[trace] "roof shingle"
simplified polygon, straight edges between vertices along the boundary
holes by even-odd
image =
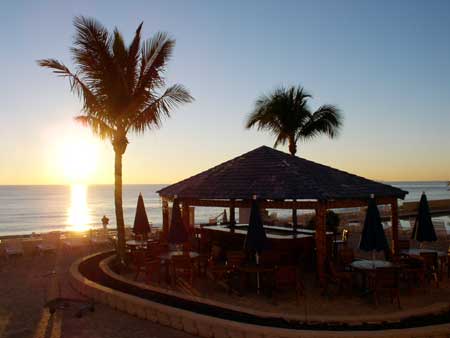
[[[254,194],[263,199],[282,200],[286,199],[307,200],[315,200],[356,199],[368,198],[371,193],[378,197],[395,197],[403,199],[407,192],[391,186],[370,180],[298,157],[264,146],[251,151],[177,183],[173,184],[158,191],[160,196],[172,198],[176,195],[180,198],[205,199],[250,199]]]

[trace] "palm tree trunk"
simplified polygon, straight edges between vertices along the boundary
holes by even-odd
[[[116,216],[117,236],[118,241],[117,244],[117,254],[119,259],[121,263],[124,263],[125,253],[125,228],[123,212],[122,191],[122,152],[115,150],[115,192],[114,196],[115,200],[115,212]]]
[[[295,156],[296,152],[297,152],[297,148],[295,140],[295,137],[291,136],[289,138],[289,151],[291,155]]]

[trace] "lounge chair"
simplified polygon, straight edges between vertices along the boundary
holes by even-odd
[[[60,237],[60,233],[58,232],[51,232],[42,235],[42,242],[36,246],[37,249],[40,254],[51,252],[55,252],[59,246]]]
[[[65,249],[70,250],[74,250],[79,249],[83,247],[87,244],[86,239],[87,238],[81,237],[69,237],[62,240],[63,246]]]
[[[8,240],[4,240],[4,248],[7,259],[13,256],[22,256],[24,253],[23,244],[21,239],[6,239]]]
[[[106,246],[110,244],[111,243],[111,239],[109,236],[108,230],[106,229],[99,229],[97,230],[91,230],[90,233],[90,239],[89,239],[91,246]]]

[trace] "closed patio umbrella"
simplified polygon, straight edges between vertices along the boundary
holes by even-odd
[[[135,235],[141,235],[145,237],[147,237],[148,234],[151,230],[150,226],[146,212],[143,197],[141,193],[140,192],[138,199],[135,217],[134,222],[133,231]]]
[[[360,242],[359,248],[364,251],[372,251],[373,254],[376,251],[384,251],[389,249],[388,243],[385,235],[378,208],[377,207],[374,196],[370,197],[369,201]]]
[[[172,244],[180,244],[184,243],[188,241],[188,233],[182,219],[178,199],[173,200],[171,223],[168,236],[168,242]]]
[[[258,201],[255,199],[252,200],[248,229],[245,241],[245,249],[250,252],[254,252],[260,254],[263,250],[267,248],[268,243],[261,215]]]
[[[425,241],[429,242],[436,241],[437,239],[433,223],[431,217],[428,202],[425,193],[422,193],[419,205],[418,214],[416,218],[414,228],[412,234],[412,238],[420,242],[425,242]]]
[[[245,242],[245,249],[250,253],[255,255],[256,263],[259,264],[259,257],[260,253],[268,247],[268,243],[262,219],[258,201],[254,197],[252,201],[248,228],[246,237]],[[260,277],[258,271],[257,276],[257,291],[259,295],[260,283]]]

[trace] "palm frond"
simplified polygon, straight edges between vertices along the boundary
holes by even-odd
[[[127,68],[126,79],[130,92],[134,92],[138,78],[137,65],[138,67],[139,57],[140,57],[139,53],[141,41],[141,32],[143,24],[142,21],[136,30],[134,38],[128,49],[128,57]]]
[[[112,47],[114,59],[119,65],[122,69],[122,70],[125,74],[127,68],[128,62],[128,52],[125,46],[125,43],[123,38],[121,34],[118,30],[119,29],[115,28],[113,33],[114,35]]]
[[[152,99],[142,111],[131,122],[128,127],[130,129],[137,133],[141,133],[147,128],[159,128],[163,117],[170,117],[170,112],[181,104],[192,102],[194,99],[183,85],[176,84],[166,89],[166,90],[158,99]]]
[[[305,124],[299,133],[298,136],[302,138],[309,138],[317,136],[320,134],[325,134],[332,138],[338,135],[340,129],[342,125],[342,116],[339,109],[332,105],[322,105],[318,110],[313,113],[309,122]]]
[[[90,127],[94,134],[98,135],[101,139],[112,139],[115,130],[106,123],[99,118],[89,115],[79,115],[81,116],[76,116],[74,119],[78,122],[85,126]]]
[[[142,22],[137,28],[133,39],[130,45],[126,46],[123,37],[116,28],[111,34],[107,29],[94,19],[81,16],[74,19],[75,33],[74,44],[71,50],[76,71],[71,72],[65,65],[53,59],[38,60],[38,65],[52,69],[57,75],[69,78],[72,90],[84,100],[83,114],[75,119],[91,127],[96,134],[103,138],[112,137],[112,133],[126,137],[126,133],[130,130],[141,132],[150,127],[160,127],[163,116],[169,116],[171,111],[183,103],[191,102],[193,98],[183,86],[175,85],[169,88],[159,96],[165,83],[163,75],[167,63],[171,56],[175,41],[165,33],[158,33],[151,39],[144,43],[141,42]]]
[[[57,60],[53,59],[44,59],[36,61],[39,66],[51,69],[56,75],[69,78],[71,90],[75,92],[84,102],[83,109],[87,112],[93,112],[99,110],[99,105],[95,95],[83,81],[75,74],[70,71],[67,66]]]
[[[90,18],[81,17],[74,18],[74,24],[76,31],[74,45],[71,49],[74,61],[78,68],[78,72],[83,78],[88,79],[88,84],[92,92],[97,96],[104,106],[107,113],[113,118],[119,116],[128,102],[128,92],[124,74],[119,62],[115,58],[113,47],[114,41],[114,34],[111,36],[105,27],[95,20]],[[116,34],[117,40],[116,48],[120,43],[119,39]]]
[[[142,90],[146,88],[158,87],[164,84],[164,80],[162,74],[165,70],[166,65],[172,55],[173,49],[175,45],[175,40],[170,38],[167,33],[159,32],[154,35],[154,37],[144,42],[142,47],[140,75],[139,78],[138,87]]]
[[[274,90],[268,95],[263,95],[257,99],[253,110],[249,115],[246,122],[246,128],[251,128],[256,126],[258,130],[266,130],[275,136],[275,147],[279,145],[284,145],[287,141],[294,146],[299,139],[313,137],[320,134],[326,134],[332,138],[337,134],[342,123],[342,119],[339,111],[336,107],[329,105],[322,106],[313,115],[308,106],[308,100],[312,97],[300,86],[293,86],[288,88],[284,87],[279,87]]]

